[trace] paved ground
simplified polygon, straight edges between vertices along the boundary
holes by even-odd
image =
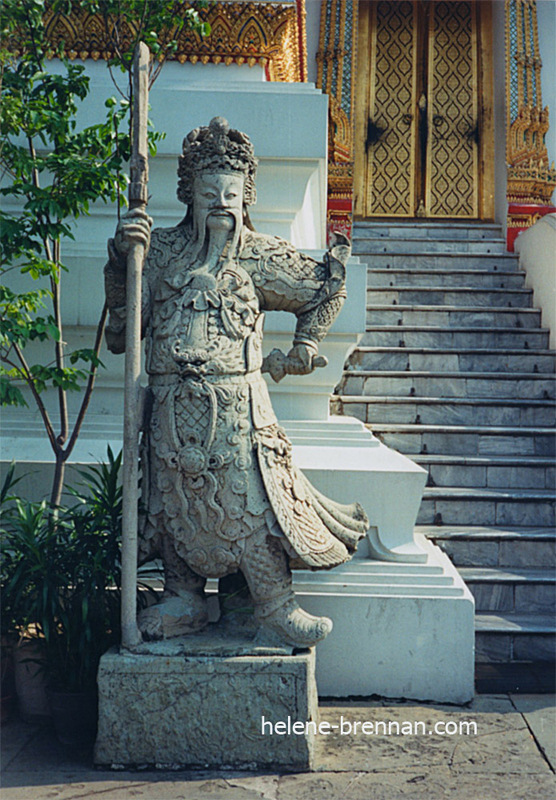
[[[498,695],[478,695],[470,706],[462,707],[388,700],[345,702],[321,705],[321,717],[332,725],[360,723],[381,721],[405,723],[423,722],[426,732],[415,735],[365,735],[359,726],[355,733],[341,735],[339,727],[333,735],[320,737],[316,772],[296,774],[217,772],[118,772],[94,770],[89,753],[72,753],[57,743],[50,729],[15,719],[5,724],[2,731],[2,800],[71,800],[90,797],[105,800],[322,800],[434,800],[441,797],[458,800],[553,800],[556,796],[556,712],[553,695]],[[460,722],[476,722],[477,734],[438,735],[442,731],[459,728]]]

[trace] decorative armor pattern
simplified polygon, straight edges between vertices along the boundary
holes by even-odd
[[[149,479],[142,502],[148,510],[141,545],[141,558],[147,558],[160,550],[160,536],[170,531],[179,554],[197,574],[216,578],[238,569],[247,538],[266,524],[281,538],[287,551],[312,568],[330,567],[346,561],[367,528],[366,516],[358,505],[343,508],[329,501],[326,509],[314,489],[291,462],[291,446],[277,422],[261,372],[263,309],[291,310],[299,317],[296,335],[320,341],[340,309],[344,295],[342,264],[330,256],[324,264],[301,254],[283,240],[243,229],[237,261],[224,259],[214,272],[190,264],[191,238],[187,227],[154,230],[145,272],[143,307],[147,345],[147,371],[150,375],[151,411],[144,437],[143,460]],[[113,306],[107,337],[112,350],[123,347],[125,304]],[[118,292],[118,263],[107,265],[108,294],[114,302]]]

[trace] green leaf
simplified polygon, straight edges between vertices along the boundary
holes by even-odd
[[[20,389],[14,385],[11,379],[5,375],[0,375],[0,406],[14,406],[25,407],[28,405]]]
[[[93,349],[84,348],[84,349],[75,350],[69,354],[69,359],[72,364],[76,363],[80,360],[89,363],[94,367],[105,366]]]

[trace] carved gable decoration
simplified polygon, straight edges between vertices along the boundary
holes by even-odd
[[[306,52],[304,0],[295,0],[288,2],[231,2],[222,0],[199,12],[202,19],[211,25],[211,34],[205,38],[192,31],[183,30],[179,37],[178,48],[172,58],[182,63],[189,62],[260,65],[265,66],[269,80],[290,82],[306,80]],[[105,20],[99,15],[91,14],[75,5],[69,17],[47,10],[44,23],[54,51],[62,45],[65,53],[71,59],[109,60],[114,54]]]

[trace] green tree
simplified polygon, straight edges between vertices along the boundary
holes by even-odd
[[[119,102],[115,97],[106,99],[106,118],[93,126],[78,128],[76,114],[89,95],[89,82],[84,66],[70,62],[61,52],[53,54],[41,20],[48,6],[58,13],[71,13],[72,3],[67,0],[4,0],[0,13],[0,82],[1,86],[0,161],[4,210],[0,211],[0,259],[2,275],[0,290],[0,405],[28,405],[22,386],[26,386],[39,412],[54,456],[55,468],[49,503],[52,510],[60,505],[66,464],[80,433],[101,362],[99,357],[107,312],[102,308],[92,347],[66,352],[61,306],[61,293],[64,273],[63,242],[74,238],[73,223],[88,213],[93,202],[125,202],[125,163],[129,160],[131,79]],[[166,58],[177,48],[176,38],[184,26],[196,29],[201,36],[209,32],[196,11],[183,2],[160,0],[85,0],[72,4],[102,16],[115,54],[110,69],[118,68],[129,75],[136,42],[145,41],[155,56],[150,73],[153,82]],[[82,391],[79,410],[72,420],[68,411],[68,392]],[[49,412],[43,396],[48,388],[57,395],[57,419]],[[43,342],[39,360],[29,361],[29,344]],[[48,59],[56,54],[63,70],[48,70]],[[23,290],[21,279],[9,286],[8,279],[15,271],[26,277]],[[153,153],[160,134],[150,133],[150,142]],[[47,357],[43,346],[51,346]]]

